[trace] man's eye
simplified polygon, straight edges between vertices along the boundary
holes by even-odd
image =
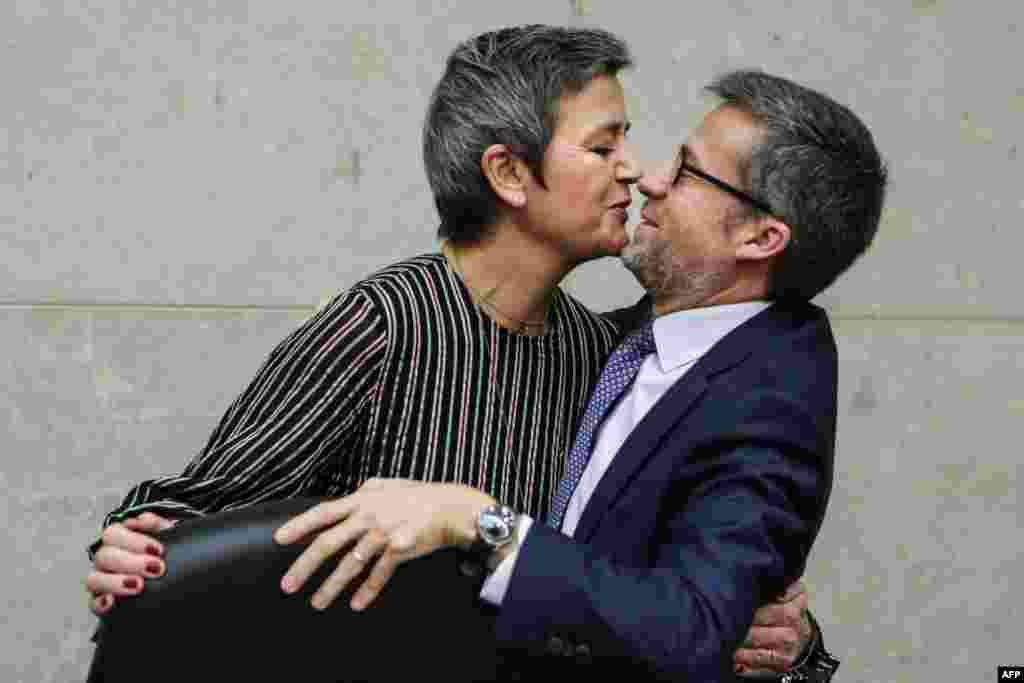
[[[607,156],[615,152],[615,148],[611,147],[594,147],[591,151],[602,156]]]

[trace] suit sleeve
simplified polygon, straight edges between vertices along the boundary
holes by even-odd
[[[831,476],[831,433],[806,407],[777,393],[766,391],[743,396],[735,430],[701,442],[691,452],[668,455],[677,461],[658,506],[653,546],[649,563],[627,562],[539,525],[534,526],[520,551],[496,627],[501,645],[540,654],[551,637],[586,646],[594,658],[626,659],[658,678],[681,680],[727,680],[731,675],[731,654],[747,631],[757,607],[783,591],[788,579],[799,576],[817,526],[825,480]],[[628,521],[620,528],[606,528],[601,533],[629,535]]]
[[[341,295],[287,337],[273,351],[249,385],[231,404],[200,453],[177,475],[146,480],[132,488],[120,505],[106,516],[103,526],[149,510],[174,519],[188,518],[266,501],[314,493],[330,460],[338,458],[339,451],[356,452],[377,386],[386,342],[385,325],[369,299],[356,289]],[[90,556],[98,546],[95,542],[90,548]]]

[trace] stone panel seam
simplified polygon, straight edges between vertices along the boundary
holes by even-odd
[[[72,310],[104,312],[129,312],[148,311],[157,312],[237,313],[241,312],[294,313],[311,313],[318,308],[318,304],[279,304],[271,305],[249,304],[164,304],[142,303],[58,302],[0,302],[0,310]],[[956,315],[948,316],[895,314],[891,315],[867,314],[849,314],[829,312],[830,319],[835,322],[896,322],[919,323],[997,323],[1024,324],[1024,316],[972,316]]]
[[[317,304],[303,305],[296,304],[286,305],[269,305],[247,304],[243,305],[219,304],[167,304],[125,303],[44,303],[0,302],[0,310],[74,310],[86,312],[136,312],[140,311],[165,312],[183,312],[214,313],[221,312],[236,313],[240,312],[297,313],[309,313],[316,310]]]

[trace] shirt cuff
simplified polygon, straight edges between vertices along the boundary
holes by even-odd
[[[500,607],[508,587],[518,554],[533,523],[533,519],[526,515],[520,515],[517,527],[516,539],[517,547],[507,556],[502,561],[484,582],[480,594],[481,599],[494,606]]]

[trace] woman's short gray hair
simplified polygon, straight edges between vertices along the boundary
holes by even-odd
[[[559,99],[580,92],[593,79],[602,75],[615,76],[621,70],[632,66],[632,58],[626,43],[604,30],[530,25],[483,33],[460,44],[448,58],[445,71],[431,98],[423,128],[423,155],[426,172],[440,218],[439,237],[468,244],[479,240],[498,217],[498,200],[481,169],[481,155],[492,144],[504,144],[525,161],[543,186],[542,160],[557,123]]]

